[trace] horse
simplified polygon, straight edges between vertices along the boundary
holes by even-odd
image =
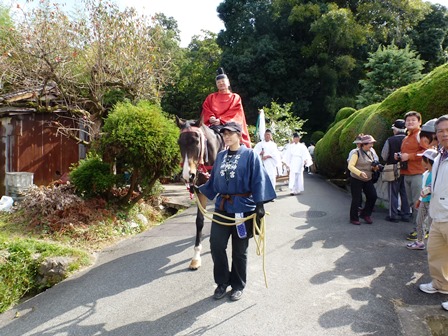
[[[190,192],[193,193],[192,186],[194,185],[199,186],[205,183],[208,179],[218,152],[224,149],[224,143],[221,135],[202,123],[202,120],[187,120],[176,117],[176,123],[180,130],[178,141],[183,162],[182,179],[189,184]],[[198,206],[196,217],[196,233],[194,249],[194,254],[188,269],[197,270],[201,265],[201,253],[202,247],[201,242],[204,223],[204,217]],[[197,193],[197,198],[204,209],[207,203],[207,199],[203,194]]]

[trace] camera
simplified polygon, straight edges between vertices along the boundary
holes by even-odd
[[[374,160],[371,165],[372,166],[372,170],[377,171],[378,171],[382,172],[384,168],[384,165],[380,164],[381,163],[377,160]]]
[[[402,161],[402,153],[400,152],[399,152],[395,153],[395,154],[397,158],[397,161],[400,162],[400,169],[407,169],[408,167],[408,162],[406,161]]]

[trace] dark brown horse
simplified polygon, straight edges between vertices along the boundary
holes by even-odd
[[[176,122],[181,132],[178,140],[183,162],[183,166],[182,177],[190,186],[195,185],[200,186],[208,180],[209,172],[214,164],[217,153],[225,147],[221,136],[206,126],[202,124],[201,120],[187,120],[176,118]],[[191,261],[189,268],[196,271],[201,265],[201,253],[202,247],[201,242],[204,223],[204,217],[198,207],[196,218],[196,236],[194,250],[194,255]],[[204,208],[206,207],[207,199],[204,195],[198,193],[198,200]]]

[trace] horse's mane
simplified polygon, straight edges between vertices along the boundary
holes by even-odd
[[[196,127],[201,128],[208,140],[215,139],[213,138],[218,138],[219,141],[221,141],[221,136],[213,131],[212,129],[204,124],[203,123],[201,119],[195,120],[197,119],[183,119],[177,118],[177,123],[178,125],[181,130],[185,129],[189,129],[193,127]]]
[[[198,127],[202,127],[203,125],[203,123],[199,120],[184,120],[184,123],[181,129],[185,128]]]

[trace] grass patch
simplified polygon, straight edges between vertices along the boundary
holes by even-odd
[[[0,312],[4,312],[12,305],[17,303],[22,297],[40,292],[48,287],[38,283],[37,270],[41,262],[49,257],[63,256],[70,257],[72,261],[69,266],[68,272],[74,272],[81,267],[89,265],[91,262],[90,254],[83,250],[61,245],[32,238],[21,237],[17,235],[13,237],[2,231],[0,234]],[[8,227],[3,218],[0,220],[2,228]]]
[[[93,262],[93,253],[106,247],[124,238],[140,233],[161,222],[168,216],[158,206],[161,201],[161,196],[153,195],[144,202],[140,202],[132,206],[121,206],[113,201],[107,202],[101,199],[95,199],[85,200],[77,197],[69,187],[60,187],[48,188],[40,187],[32,190],[12,213],[0,212],[0,313],[5,311],[25,297],[36,294],[55,284],[41,283],[38,272],[39,265],[48,258],[59,257],[67,257],[69,261],[67,275],[89,265]]]

